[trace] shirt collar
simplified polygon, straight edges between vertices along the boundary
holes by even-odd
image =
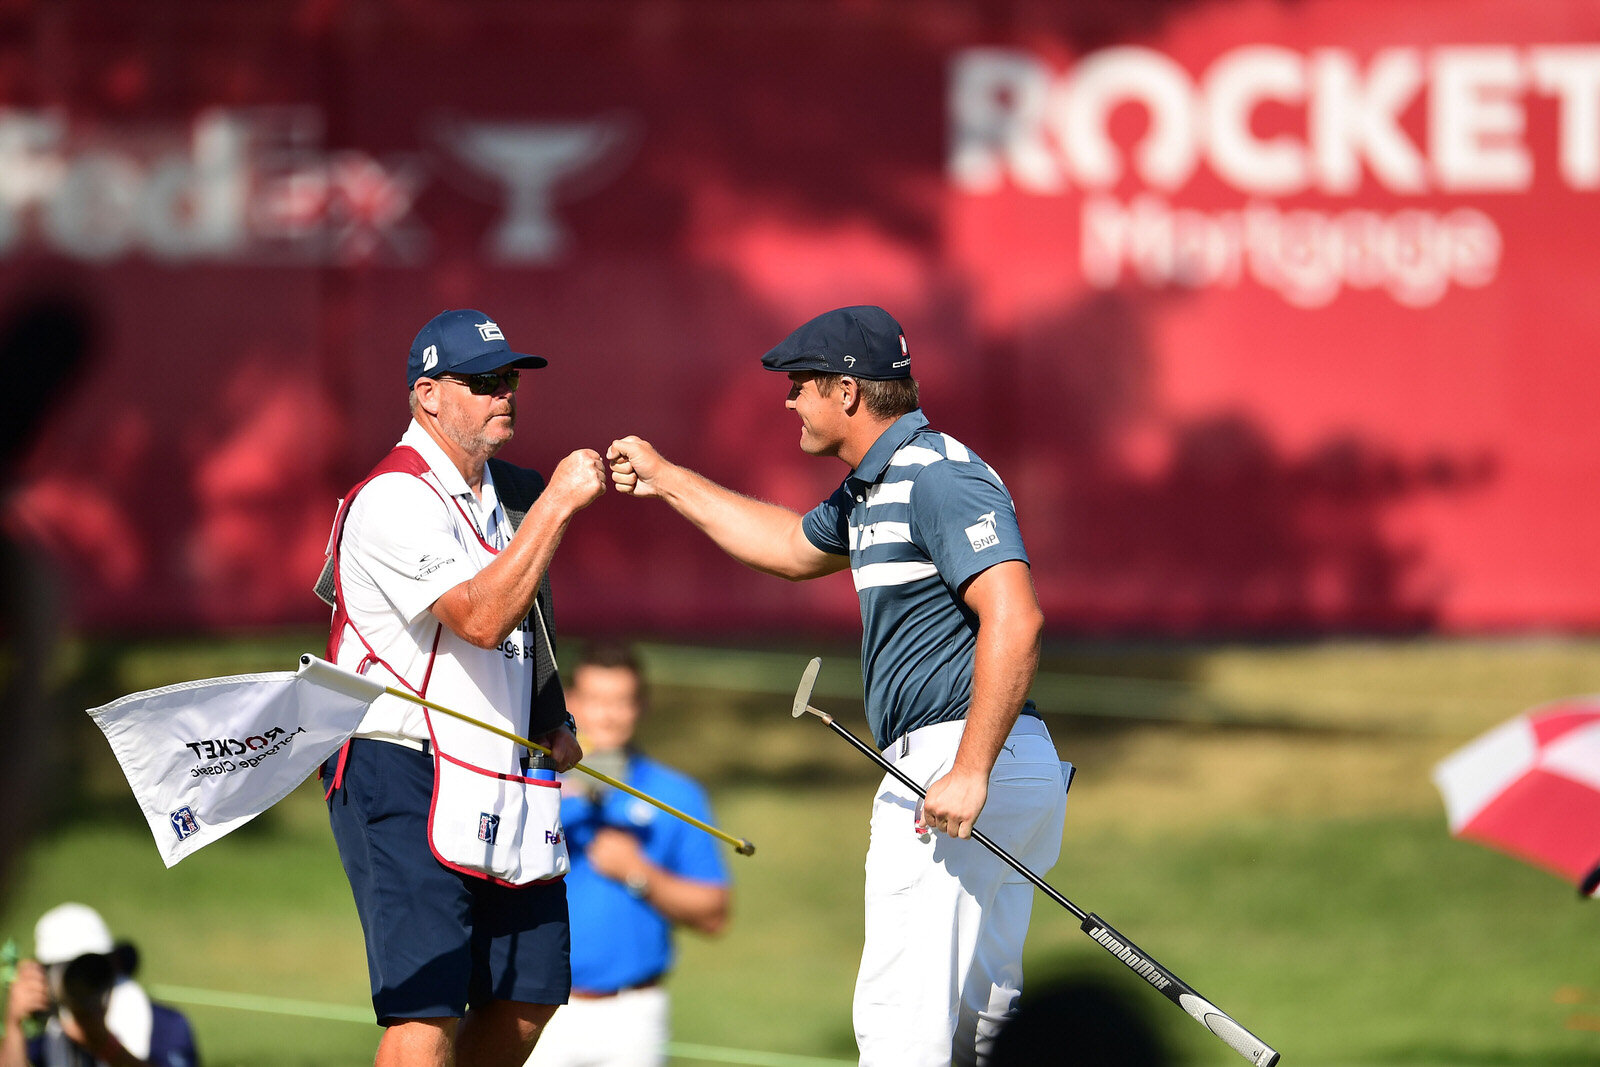
[[[880,480],[886,471],[894,454],[912,437],[931,426],[921,409],[916,409],[901,416],[882,432],[869,449],[859,465],[849,476],[853,480],[869,484]]]
[[[475,497],[459,470],[435,440],[413,418],[399,444],[413,448],[422,457],[447,493],[455,497],[467,497],[477,503],[480,498]],[[486,464],[484,472],[481,504],[486,513],[492,514],[499,502],[490,470]]]

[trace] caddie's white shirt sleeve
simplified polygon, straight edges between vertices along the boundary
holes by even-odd
[[[410,625],[423,615],[442,594],[478,573],[460,541],[458,527],[447,509],[455,506],[418,477],[404,473],[388,473],[370,481],[355,498],[347,518],[341,547],[342,581],[347,605],[377,608],[370,598],[379,596]]]

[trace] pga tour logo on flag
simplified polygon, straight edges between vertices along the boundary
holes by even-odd
[[[170,821],[172,829],[180,842],[199,831],[199,824],[190,807],[184,806],[170,812]]]
[[[500,816],[489,813],[480,813],[480,819],[478,829],[478,839],[491,845],[495,843],[500,820]]]

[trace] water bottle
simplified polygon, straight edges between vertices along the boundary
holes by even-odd
[[[556,777],[555,762],[551,756],[541,751],[535,750],[531,754],[528,761],[528,777],[536,780],[553,781]]]

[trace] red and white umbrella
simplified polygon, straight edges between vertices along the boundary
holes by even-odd
[[[1570,699],[1535,708],[1482,735],[1437,764],[1432,777],[1444,798],[1451,832],[1458,837],[1477,841],[1563,876],[1596,896],[1600,890],[1584,883],[1600,863],[1600,696]]]

